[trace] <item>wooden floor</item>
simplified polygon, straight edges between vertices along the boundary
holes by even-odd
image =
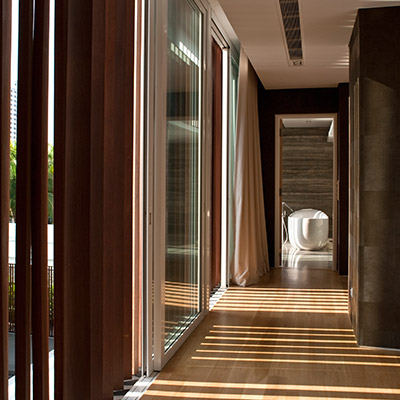
[[[242,288],[234,287],[229,289],[188,340],[167,365],[142,399],[243,399],[250,400],[273,399],[400,399],[400,352],[395,352],[357,347],[347,312],[347,299],[346,280],[330,270],[310,269],[275,269],[270,273],[270,277],[255,287]]]

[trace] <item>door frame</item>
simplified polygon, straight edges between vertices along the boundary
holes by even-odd
[[[275,117],[275,204],[274,227],[274,266],[277,267],[281,266],[280,258],[281,246],[281,193],[280,193],[282,174],[282,165],[281,142],[280,128],[283,119],[305,118],[309,119],[318,118],[333,118],[333,185],[333,211],[332,218],[333,240],[333,264],[334,270],[337,270],[337,205],[338,195],[337,190],[338,174],[337,149],[338,113],[316,113],[314,114],[276,114]]]
[[[221,132],[222,136],[221,151],[221,235],[220,261],[221,277],[220,287],[224,290],[229,284],[229,276],[228,253],[229,238],[228,233],[230,228],[228,223],[229,201],[229,192],[228,188],[229,180],[229,151],[230,129],[229,125],[230,111],[229,103],[230,97],[230,66],[231,52],[229,44],[221,30],[212,17],[211,22],[211,43],[213,38],[222,51],[222,100],[222,119]],[[213,179],[212,170],[209,183],[212,187]],[[212,141],[211,143],[211,153],[213,152]],[[210,79],[211,83],[211,92],[212,90],[212,79]],[[212,62],[212,56],[209,61]],[[212,95],[211,97],[211,105],[212,103]],[[213,289],[210,285],[211,291]]]

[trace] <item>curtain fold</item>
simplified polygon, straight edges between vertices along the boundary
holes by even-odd
[[[231,268],[233,283],[241,286],[245,286],[257,283],[260,277],[269,271],[267,240],[262,181],[260,147],[259,138],[258,101],[257,95],[258,87],[258,78],[242,48],[240,57],[239,76],[238,107],[234,188],[234,251]]]

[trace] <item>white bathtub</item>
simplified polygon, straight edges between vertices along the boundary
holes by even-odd
[[[329,229],[329,216],[322,211],[313,209],[301,209],[290,214],[288,218],[288,226],[289,240],[292,246],[302,250],[319,250],[327,244]]]

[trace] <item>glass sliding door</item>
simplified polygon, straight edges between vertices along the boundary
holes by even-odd
[[[172,346],[200,312],[200,207],[201,179],[200,153],[201,47],[201,26],[202,16],[195,4],[188,0],[168,0],[167,99],[166,188],[166,213],[165,296],[165,350]]]
[[[154,285],[154,353],[155,369],[161,368],[179,345],[201,313],[201,228],[202,210],[201,206],[202,180],[201,168],[202,128],[203,25],[204,21],[204,13],[193,0],[169,0],[164,2],[154,1],[155,13],[155,36],[156,44],[154,64],[155,73],[154,94],[155,109],[154,122],[154,182],[152,195],[154,207],[154,241],[153,245]]]
[[[168,39],[167,62],[166,176],[165,231],[166,235],[165,270],[165,336],[164,349],[171,347],[187,328],[200,311],[200,196],[201,190],[200,147],[201,54],[202,14],[191,0],[168,0],[168,10],[167,35]]]

